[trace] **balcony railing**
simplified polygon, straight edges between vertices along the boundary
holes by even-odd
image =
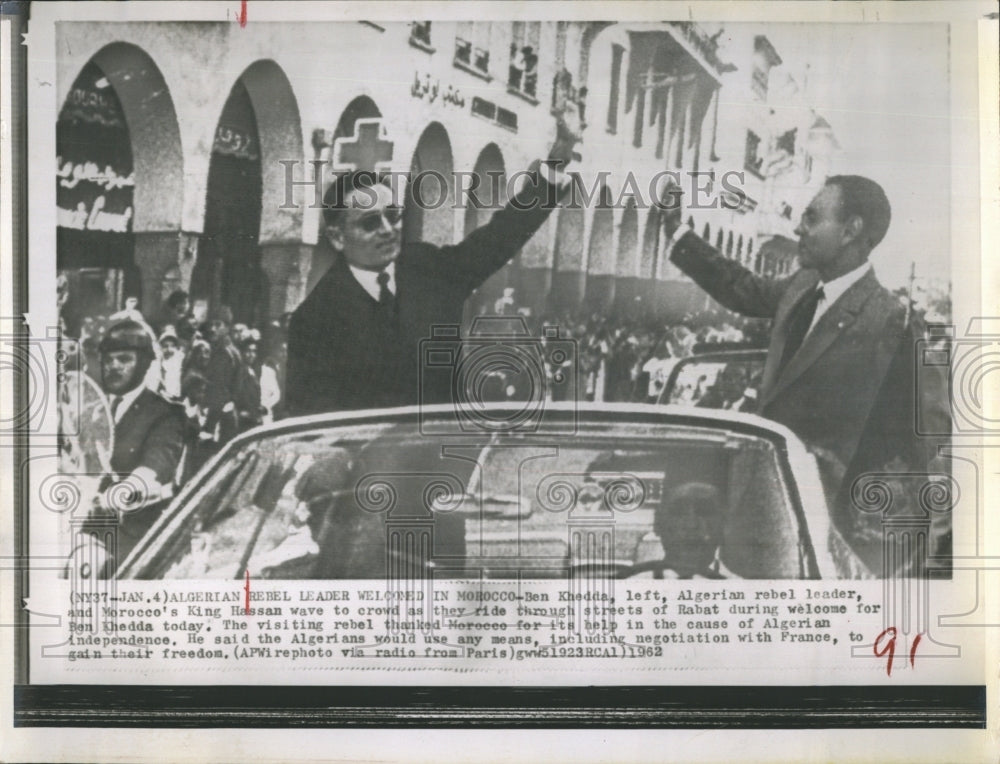
[[[721,74],[731,70],[731,65],[722,62],[717,54],[718,46],[717,42],[705,33],[697,23],[680,21],[672,22],[674,26],[680,29],[686,39],[706,60],[717,72]]]

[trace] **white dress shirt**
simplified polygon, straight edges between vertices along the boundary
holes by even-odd
[[[810,333],[825,312],[851,287],[867,274],[872,268],[871,262],[866,261],[860,266],[828,282],[820,282],[816,287],[822,287],[823,293],[817,304],[815,313],[806,336]]]
[[[138,387],[120,396],[109,396],[109,403],[113,408],[115,398],[118,398],[120,402],[118,403],[117,408],[114,413],[114,423],[117,425],[121,420],[127,410],[136,400],[145,388],[145,385],[139,385]]]
[[[365,291],[377,302],[379,301],[380,287],[378,283],[378,277],[381,272],[385,272],[390,277],[387,286],[390,291],[395,297],[396,293],[395,270],[395,261],[388,263],[381,271],[376,271],[368,270],[349,265],[351,271],[355,278]]]
[[[350,269],[355,278],[365,291],[377,302],[379,301],[380,287],[377,280],[380,272],[386,272],[389,276],[387,287],[392,294],[396,297],[395,264],[394,260],[380,271],[375,271],[359,268],[349,264]],[[558,168],[544,162],[539,162],[538,171],[542,178],[562,191],[570,180],[560,165]]]

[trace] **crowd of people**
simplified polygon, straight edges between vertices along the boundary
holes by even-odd
[[[576,312],[544,317],[540,323],[544,326],[559,326],[561,335],[573,340],[578,353],[576,394],[579,400],[613,402],[656,403],[673,368],[678,362],[710,347],[764,347],[759,322],[707,311],[702,314],[690,315],[677,322],[664,322],[649,318],[627,318],[617,314]]]
[[[676,363],[697,353],[715,349],[766,348],[770,322],[742,317],[716,309],[687,314],[679,320],[666,321],[649,316],[628,316],[616,311],[593,311],[582,309],[533,315],[529,309],[518,305],[514,288],[507,288],[492,308],[495,315],[519,315],[526,323],[532,336],[545,343],[548,335],[557,334],[559,341],[572,340],[576,357],[566,359],[562,368],[553,365],[548,354],[545,372],[550,383],[553,376],[573,363],[576,377],[572,385],[547,384],[546,393],[549,399],[560,400],[572,394],[582,401],[637,403],[657,403]],[[700,394],[694,389],[685,391],[684,401],[695,405]]]
[[[233,321],[230,310],[224,306],[210,315],[180,289],[169,296],[158,315],[149,318],[142,313],[135,298],[127,298],[124,309],[110,315],[84,316],[67,330],[79,347],[77,367],[101,385],[100,345],[109,328],[123,321],[134,321],[146,329],[156,355],[145,375],[144,386],[183,406],[187,423],[187,455],[184,473],[190,475],[236,434],[286,415],[282,404],[285,385],[288,314],[262,328]],[[675,363],[708,346],[728,347],[764,344],[766,324],[709,311],[673,323],[581,310],[532,316],[529,311],[516,305],[511,289],[503,305],[497,305],[498,313],[523,316],[533,336],[544,344],[545,328],[557,327],[560,340],[572,339],[575,349],[575,385],[569,386],[550,385],[545,394],[551,400],[572,394],[580,401],[633,402],[656,402]],[[550,364],[545,370],[550,378],[559,371]]]
[[[280,417],[285,364],[287,316],[262,328],[233,321],[231,311],[224,307],[209,315],[200,306],[194,306],[187,292],[178,289],[167,298],[160,315],[150,318],[142,314],[135,298],[127,298],[124,309],[113,314],[83,317],[74,328],[66,327],[66,333],[76,339],[79,352],[76,368],[102,386],[101,355],[102,342],[110,329],[125,322],[136,322],[148,335],[155,355],[144,376],[144,386],[185,409],[187,454],[184,475],[193,474],[211,455],[237,434]]]
[[[277,417],[455,401],[458,374],[423,377],[431,366],[446,370],[462,358],[442,352],[423,369],[420,349],[439,327],[460,323],[469,297],[511,259],[540,226],[551,206],[531,215],[544,192],[560,190],[555,178],[543,178],[461,243],[445,248],[401,242],[401,215],[387,186],[360,172],[343,174],[324,196],[325,241],[341,255],[294,312],[261,328],[234,322],[228,307],[194,306],[185,291],[174,291],[151,321],[132,298],[113,316],[67,321],[66,333],[79,338],[79,369],[95,378],[107,397],[114,438],[109,474],[126,476],[133,502],[183,481],[235,435]],[[834,176],[815,197],[798,225],[800,271],[779,281],[758,276],[719,252],[683,225],[680,209],[670,210],[670,260],[730,312],[704,310],[667,323],[650,315],[588,310],[533,315],[508,288],[490,313],[521,319],[529,332],[510,339],[514,344],[537,344],[546,365],[545,397],[600,402],[658,402],[670,375],[682,360],[707,349],[766,348],[766,373],[722,362],[713,374],[687,381],[690,405],[757,413],[790,429],[817,458],[828,503],[840,517],[841,530],[874,571],[881,537],[857,513],[847,492],[856,476],[905,466],[922,472],[937,454],[934,439],[916,437],[910,423],[916,410],[942,434],[950,431],[946,381],[925,382],[918,349],[928,332],[911,305],[880,285],[868,257],[889,229],[890,207],[881,186],[861,176]],[[498,400],[521,400],[538,392],[501,364],[485,366],[496,379],[466,380]],[[548,162],[565,166],[577,137],[562,128]],[[469,353],[490,348],[475,339],[473,322]],[[370,204],[357,204],[361,194],[371,195]],[[946,545],[948,528],[938,534]]]

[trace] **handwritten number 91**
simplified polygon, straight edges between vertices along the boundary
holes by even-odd
[[[872,649],[876,657],[887,657],[886,671],[888,676],[891,676],[892,668],[896,645],[896,639],[897,631],[895,627],[890,627],[883,630],[876,639]],[[916,651],[923,634],[918,633],[915,637],[912,645],[910,649],[909,656],[911,668],[915,668],[914,664]]]

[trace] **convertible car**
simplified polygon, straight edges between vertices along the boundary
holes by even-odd
[[[563,578],[579,574],[605,577],[801,579],[870,577],[830,523],[814,459],[789,430],[751,414],[657,405],[548,404],[545,427],[501,431],[494,424],[520,412],[508,404],[488,404],[482,413],[493,426],[479,431],[455,427],[452,407],[413,407],[292,419],[252,430],[227,444],[167,505],[156,522],[121,561],[111,561],[117,577],[127,579],[235,579],[244,577],[287,579],[376,579],[428,575],[453,578]]]

